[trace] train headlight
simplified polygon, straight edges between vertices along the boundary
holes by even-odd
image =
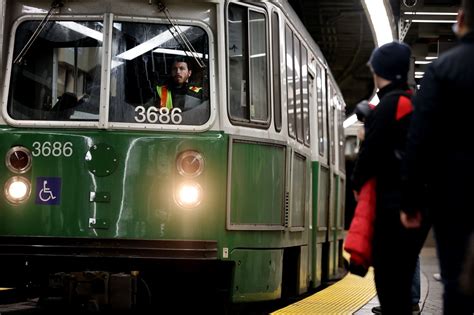
[[[8,151],[6,155],[5,162],[8,169],[13,172],[18,174],[22,174],[26,172],[31,168],[32,164],[32,157],[31,153],[27,148],[20,146],[15,146]]]
[[[194,182],[186,182],[178,186],[176,193],[176,200],[179,205],[184,208],[192,208],[197,207],[201,203],[202,197],[203,192],[201,187],[198,183]]]
[[[183,176],[192,178],[200,175],[204,168],[204,158],[198,151],[185,151],[180,154],[177,159],[176,166],[179,174]]]
[[[18,204],[23,202],[29,198],[31,191],[31,185],[28,179],[18,176],[14,176],[9,179],[5,184],[4,190],[5,196],[9,202],[14,204]]]

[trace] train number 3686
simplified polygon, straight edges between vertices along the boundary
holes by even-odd
[[[154,106],[150,106],[148,109],[143,106],[137,106],[135,109],[136,114],[135,121],[139,123],[145,123],[143,122],[154,123],[167,124],[171,123],[176,125],[182,123],[181,109],[177,108],[169,109],[165,107],[158,108]]]
[[[58,142],[51,142],[47,141],[45,142],[33,142],[33,148],[32,155],[35,157],[39,156],[48,157],[50,156],[59,157],[61,156],[68,157],[72,156],[73,152],[73,146],[71,142],[64,142],[66,143]]]

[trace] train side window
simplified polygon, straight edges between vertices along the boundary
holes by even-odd
[[[280,66],[280,45],[279,22],[279,18],[277,13],[273,11],[272,18],[272,35],[273,43],[272,41],[273,69],[273,84],[274,118],[275,128],[277,132],[281,131],[282,125],[281,95],[281,86],[280,77],[281,73]]]
[[[7,111],[12,118],[18,120],[78,121],[99,121],[99,100],[103,28],[102,23],[91,21],[48,21],[20,62],[13,64],[9,97]],[[21,51],[37,28],[40,21],[25,21],[19,25],[15,33],[14,56],[18,56]]]
[[[287,96],[288,125],[288,132],[290,137],[294,138],[296,137],[295,110],[295,93],[294,70],[294,61],[293,38],[293,32],[287,24],[285,27],[286,53],[286,74]]]
[[[309,123],[310,125],[309,114],[309,91],[308,68],[308,52],[306,48],[302,44],[301,54],[302,76],[302,89],[301,87],[302,95],[302,111],[303,129],[304,143],[306,146],[310,146],[310,128]]]
[[[318,139],[319,152],[320,156],[325,156],[325,141],[324,114],[323,81],[323,71],[319,65],[316,68],[316,77],[317,99],[317,105]]]
[[[232,121],[237,122],[268,126],[269,122],[268,65],[269,61],[267,50],[267,19],[265,14],[252,9],[249,7],[238,5],[231,3],[228,9],[228,27],[229,77],[229,112]]]
[[[345,142],[343,123],[343,122],[345,118],[345,112],[343,100],[339,97],[338,98],[339,102],[338,115],[338,132],[339,144],[338,142],[339,148],[339,166],[341,171],[344,172],[345,170],[345,160],[344,156]]]
[[[301,61],[301,44],[300,40],[296,36],[294,33],[294,78],[293,78],[295,85],[295,99],[296,129],[297,139],[299,142],[303,142],[302,105],[302,84]]]
[[[328,85],[328,93],[329,97],[328,98],[329,102],[328,107],[329,136],[330,142],[329,140],[330,150],[330,160],[332,161],[331,165],[336,165],[336,151],[335,144],[336,146],[335,133],[336,135],[335,128],[335,118],[336,113],[335,113],[337,101],[337,95],[333,85],[332,80]]]

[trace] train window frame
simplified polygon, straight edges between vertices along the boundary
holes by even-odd
[[[22,127],[55,128],[117,129],[136,130],[155,130],[189,132],[200,132],[210,129],[217,116],[215,79],[215,54],[213,48],[215,44],[213,33],[209,26],[200,20],[178,19],[174,23],[197,26],[203,29],[208,38],[208,48],[209,57],[208,62],[209,70],[208,74],[209,80],[209,119],[203,125],[156,125],[133,123],[115,122],[111,122],[109,118],[109,113],[110,79],[109,75],[111,64],[111,53],[106,52],[110,46],[105,47],[112,41],[111,29],[114,21],[127,21],[168,24],[170,23],[167,19],[159,18],[153,18],[139,19],[135,16],[115,15],[109,13],[97,15],[68,15],[60,14],[52,16],[48,21],[66,21],[75,22],[79,21],[94,22],[100,22],[104,24],[103,35],[103,51],[100,57],[102,59],[100,75],[100,95],[99,116],[98,120],[91,121],[71,120],[21,120],[15,119],[8,114],[8,102],[10,95],[10,87],[12,83],[13,55],[16,35],[19,25],[26,21],[40,21],[45,17],[42,15],[26,14],[21,16],[13,22],[11,27],[7,61],[5,69],[5,80],[3,90],[2,107],[1,109],[3,118],[8,125]]]
[[[243,3],[228,1],[225,12],[226,16],[226,21],[225,25],[226,29],[226,52],[227,104],[227,114],[230,121],[233,125],[237,125],[263,129],[268,129],[271,122],[271,73],[270,69],[271,67],[270,26],[269,28],[270,19],[266,10],[262,8]],[[250,26],[250,12],[264,15],[265,21],[265,65],[266,69],[265,72],[266,80],[264,80],[266,87],[265,100],[266,98],[266,119],[256,119],[252,118],[252,111],[249,105],[251,100],[252,91],[252,82],[249,83],[251,77],[250,52],[253,46],[251,46]],[[244,69],[243,73],[245,85],[240,87],[241,95],[245,93],[245,105],[239,105],[245,108],[240,116],[233,114],[232,100],[231,95],[231,73],[230,75],[231,59],[230,51],[236,45],[230,46],[229,42],[230,36],[230,31],[229,26],[230,22],[229,15],[231,6],[243,8],[246,20],[243,30],[245,32],[246,56],[242,54]]]

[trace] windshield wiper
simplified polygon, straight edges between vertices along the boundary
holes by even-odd
[[[204,62],[198,57],[199,55],[187,37],[185,33],[181,31],[180,27],[174,23],[166,6],[162,1],[158,1],[158,7],[159,11],[164,13],[165,16],[171,25],[174,30],[175,31],[171,32],[172,36],[174,37],[177,42],[179,42],[180,41],[176,38],[175,33],[177,33],[182,42],[190,52],[190,53],[194,58],[196,62],[200,68],[205,68],[206,66]],[[188,55],[189,56],[187,51],[185,51],[186,55]]]
[[[32,35],[30,37],[27,42],[23,47],[20,52],[16,57],[13,62],[15,64],[19,64],[22,62],[23,58],[31,47],[35,41],[38,36],[44,28],[47,23],[55,10],[60,8],[64,6],[64,4],[62,0],[54,0],[51,5],[50,9],[47,14],[39,24]]]

